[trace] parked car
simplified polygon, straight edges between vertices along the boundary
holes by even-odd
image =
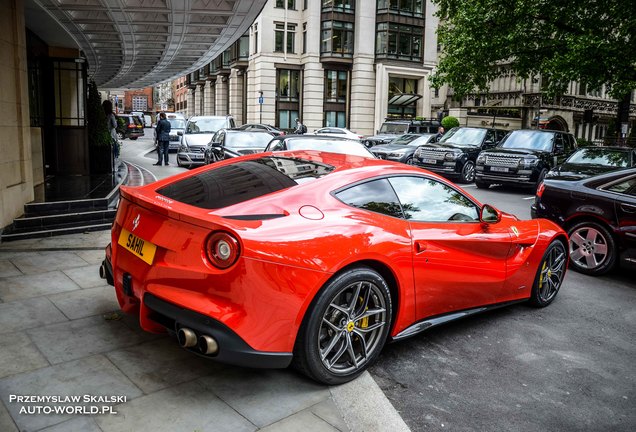
[[[423,133],[437,133],[441,123],[435,119],[424,120],[402,119],[387,119],[381,126],[376,135],[366,137],[362,139],[363,143],[369,147],[382,144],[387,144],[403,134],[410,133],[420,134]]]
[[[482,150],[494,147],[507,134],[504,130],[473,127],[455,127],[445,133],[437,143],[431,142],[418,148],[413,159],[414,164],[447,177],[457,178],[464,183],[474,182],[476,159]]]
[[[537,191],[534,203],[531,208],[532,217],[550,219],[565,229],[569,237],[570,267],[577,271],[589,275],[602,275],[613,269],[617,263],[621,262],[632,267],[636,262],[636,168],[630,168],[573,181],[550,179],[545,179]]]
[[[269,125],[265,124],[253,123],[245,124],[236,128],[236,129],[240,130],[253,131],[264,131],[268,132],[274,136],[285,135],[284,131],[276,127]]]
[[[128,138],[132,140],[136,140],[140,137],[145,135],[144,131],[144,127],[142,121],[138,116],[131,114],[117,114],[118,125],[116,131],[119,139],[123,139]]]
[[[493,183],[516,185],[536,188],[550,169],[563,162],[577,149],[576,141],[573,135],[567,132],[546,130],[516,130],[509,133],[495,148],[481,152],[476,161],[476,168],[475,183],[478,188],[487,188]]]
[[[248,154],[263,152],[272,138],[272,134],[265,131],[250,131],[226,129],[221,129],[215,133],[211,140],[206,147],[204,156],[205,164],[211,163],[227,157],[235,157]]]
[[[341,138],[310,135],[287,135],[273,138],[267,146],[265,151],[309,150],[337,153],[374,158],[377,157],[357,140],[353,140],[345,138]]]
[[[632,148],[622,147],[585,147],[579,149],[574,153],[562,164],[554,168],[548,172],[545,178],[561,180],[580,180],[588,177],[607,172],[636,166],[636,150]]]
[[[566,272],[567,241],[565,232],[551,221],[540,219],[523,221],[481,203],[448,180],[406,164],[332,153],[291,152],[254,154],[226,160],[139,187],[121,187],[119,206],[101,273],[113,284],[122,310],[138,315],[141,328],[150,332],[174,332],[181,346],[206,358],[242,366],[268,368],[293,366],[318,382],[334,385],[355,379],[376,360],[387,339],[401,340],[442,323],[517,302],[527,302],[540,308],[555,300]]]
[[[236,127],[232,116],[193,116],[187,121],[185,131],[182,136],[181,143],[177,155],[177,164],[189,168],[205,164],[205,150],[214,135],[219,129]]]
[[[437,135],[428,133],[430,134],[405,134],[398,137],[388,144],[378,145],[371,147],[370,150],[375,156],[381,159],[385,159],[408,164],[414,164],[413,156],[418,147],[435,141]]]
[[[330,127],[326,127],[314,131],[314,135],[324,136],[328,136],[346,138],[359,140],[365,137],[364,136],[351,131],[345,128]]]

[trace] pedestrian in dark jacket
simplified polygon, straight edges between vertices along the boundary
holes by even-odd
[[[158,162],[154,165],[158,166],[162,166],[162,157],[164,162],[167,167],[169,164],[169,148],[171,124],[166,118],[166,114],[162,112],[160,115],[160,119],[156,127],[156,133],[158,144],[157,150],[158,156]]]

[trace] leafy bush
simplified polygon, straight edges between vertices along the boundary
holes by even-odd
[[[441,123],[445,130],[448,130],[454,127],[458,127],[461,125],[460,124],[457,118],[453,116],[447,116],[442,119]]]

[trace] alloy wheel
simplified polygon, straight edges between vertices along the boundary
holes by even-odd
[[[475,177],[475,166],[471,161],[467,161],[462,170],[462,180],[467,183],[474,181]]]
[[[561,285],[564,275],[565,275],[567,255],[563,246],[558,247],[553,247],[545,258],[543,262],[539,277],[538,285],[539,291],[538,295],[543,302],[547,303],[551,301],[557,293]]]
[[[608,242],[603,233],[592,227],[582,226],[571,233],[569,245],[570,251],[570,258],[575,265],[585,269],[592,270],[596,269],[604,263],[608,257],[609,251]]]
[[[375,351],[381,348],[383,328],[387,323],[388,316],[386,303],[381,290],[375,283],[368,281],[361,281],[348,285],[338,292],[331,300],[322,317],[317,341],[320,358],[324,367],[333,374],[348,374],[363,367]]]

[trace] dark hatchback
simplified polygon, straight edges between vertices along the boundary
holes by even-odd
[[[248,131],[232,129],[221,129],[214,134],[204,151],[204,159],[206,164],[229,157],[236,157],[249,154],[263,152],[272,138],[272,134],[265,131]],[[222,157],[217,157],[222,154]]]
[[[585,147],[578,150],[574,153],[562,164],[549,171],[545,178],[547,179],[568,180],[579,180],[603,173],[636,166],[636,149],[625,147]]]
[[[482,150],[495,147],[503,138],[507,132],[503,130],[473,127],[455,127],[449,131],[436,143],[430,143],[419,147],[415,153],[413,164],[448,177],[458,177],[461,182],[468,183],[474,181],[476,160]]]
[[[545,179],[539,186],[531,212],[533,218],[548,218],[561,226],[568,232],[571,268],[579,272],[591,275],[600,275],[612,270],[618,261],[631,266],[636,265],[636,168],[629,168],[575,181]]]
[[[145,135],[144,130],[144,125],[142,121],[138,116],[130,114],[118,114],[117,117],[118,125],[116,131],[119,138],[120,139],[128,138],[132,140],[136,140],[140,137]]]
[[[475,183],[478,188],[487,188],[492,184],[503,184],[523,186],[536,188],[550,169],[564,162],[577,148],[576,140],[572,134],[563,131],[543,130],[526,130],[513,130],[493,149],[482,151],[476,159],[476,168]]]

